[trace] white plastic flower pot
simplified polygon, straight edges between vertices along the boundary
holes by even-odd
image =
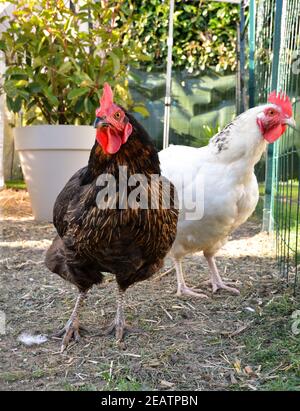
[[[34,218],[38,221],[52,221],[53,206],[57,196],[61,190],[73,174],[79,169],[87,165],[90,151],[95,141],[95,129],[91,126],[47,125],[38,125],[36,126],[19,127],[15,129],[15,146],[19,154],[22,168],[31,201]]]

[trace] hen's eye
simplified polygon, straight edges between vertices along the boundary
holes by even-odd
[[[270,109],[272,110],[269,110],[269,115],[271,115],[271,116],[275,114],[274,110]]]
[[[114,118],[118,120],[119,118],[120,120],[121,114],[120,112],[119,112],[117,112],[114,114]]]

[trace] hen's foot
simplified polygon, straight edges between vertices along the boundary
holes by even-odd
[[[70,321],[70,319],[65,326],[60,330],[53,334],[52,335],[53,338],[62,338],[65,334],[67,331],[68,325]],[[90,333],[90,330],[80,325],[79,326],[79,332],[80,334],[87,333],[87,334]]]
[[[126,324],[124,312],[124,291],[118,288],[117,299],[117,310],[116,315],[114,321],[107,326],[102,329],[101,330],[99,335],[107,335],[115,333],[117,345],[122,342],[126,332],[140,332],[140,330],[134,328]]]
[[[185,295],[192,296],[200,298],[208,298],[208,296],[206,294],[202,293],[202,290],[193,289],[188,287],[184,285],[179,285],[177,291],[176,295],[180,297],[180,296]]]
[[[77,343],[80,339],[80,330],[84,330],[79,324],[79,319],[78,315],[80,307],[84,300],[86,296],[86,291],[81,291],[78,296],[72,313],[70,318],[63,329],[52,336],[57,337],[63,337],[61,348],[62,353],[67,347],[73,338]]]
[[[81,337],[80,336],[80,331],[85,331],[85,329],[79,326],[79,321],[77,317],[74,318],[71,318],[66,324],[64,328],[53,335],[53,336],[58,338],[63,337],[62,343],[61,346],[61,353],[63,353],[70,343],[73,338],[75,342],[79,342]]]
[[[235,295],[240,295],[240,291],[237,289],[233,287],[231,287],[222,281],[221,282],[211,281],[213,280],[208,280],[203,282],[200,284],[207,285],[211,285],[213,294],[217,293],[220,290],[225,290]]]

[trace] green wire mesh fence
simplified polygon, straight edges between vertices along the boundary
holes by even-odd
[[[255,93],[256,103],[265,102],[268,94],[274,88],[285,91],[292,100],[294,116],[299,128],[300,116],[300,97],[299,93],[300,73],[300,0],[258,0],[256,11],[256,42]],[[299,131],[289,129],[268,153],[266,173],[266,185],[265,196],[270,195],[271,200],[267,205],[270,209],[270,213],[276,234],[276,252],[281,274],[296,287],[300,268],[300,242],[298,238],[300,219],[300,136]]]
[[[255,81],[256,103],[262,103],[266,102],[268,94],[271,88],[272,59],[273,47],[273,40],[275,9],[275,0],[270,0],[264,1],[260,0],[257,4],[256,13],[256,39],[255,43],[256,47],[255,56]]]

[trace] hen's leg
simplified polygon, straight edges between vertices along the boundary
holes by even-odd
[[[202,293],[196,292],[202,290],[195,290],[188,287],[186,285],[183,273],[182,267],[181,260],[175,260],[174,259],[177,278],[177,296],[182,296],[183,294],[191,296],[199,297],[204,298],[208,298],[208,296]]]
[[[216,265],[215,260],[213,256],[204,254],[209,266],[211,277],[208,283],[211,283],[212,287],[213,293],[216,293],[219,289],[223,289],[235,294],[238,295],[240,294],[239,290],[235,288],[231,287],[224,283],[218,271],[218,269]]]
[[[76,343],[80,340],[80,336],[79,315],[79,311],[82,304],[85,298],[87,293],[85,292],[80,292],[78,296],[76,301],[75,306],[69,320],[68,321],[63,329],[54,335],[56,337],[62,337],[63,335],[63,339],[61,347],[61,352],[63,352],[69,344],[73,337]]]
[[[107,335],[112,333],[115,332],[116,339],[117,343],[121,342],[123,339],[125,332],[129,331],[127,332],[138,331],[126,324],[124,312],[124,302],[125,292],[119,288],[118,287],[117,298],[117,310],[115,318],[109,325],[101,330],[101,335]]]

